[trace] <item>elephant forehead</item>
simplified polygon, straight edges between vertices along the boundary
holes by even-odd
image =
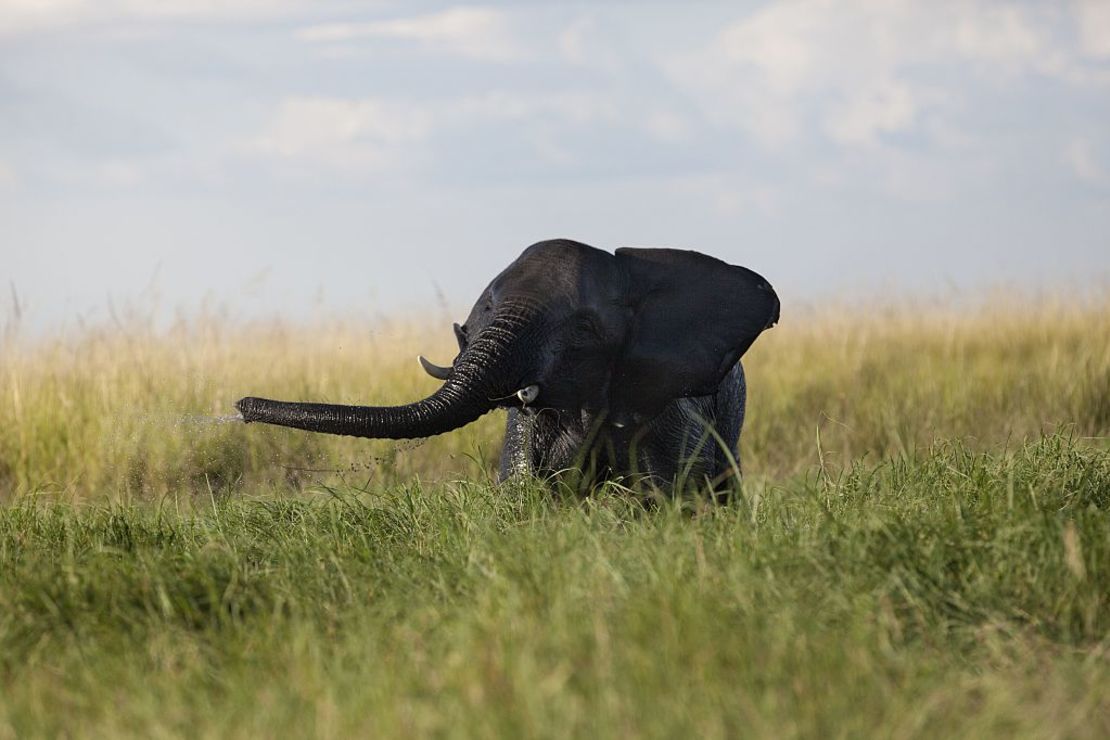
[[[553,310],[561,300],[570,309],[599,305],[616,300],[624,289],[624,281],[615,257],[607,252],[571,240],[549,240],[532,245],[490,283],[487,296],[493,304],[516,298],[529,298]]]

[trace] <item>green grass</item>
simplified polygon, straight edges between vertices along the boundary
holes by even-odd
[[[1086,306],[995,305],[963,314],[829,311],[777,327],[746,357],[752,397],[743,443],[746,482],[731,503],[716,507],[695,497],[644,504],[614,484],[580,499],[529,481],[500,487],[489,482],[501,422],[496,416],[422,444],[347,440],[255,426],[206,424],[188,415],[224,413],[244,393],[338,401],[409,401],[435,385],[415,372],[416,351],[449,358],[449,333],[387,326],[368,338],[355,326],[220,328],[216,322],[195,322],[162,334],[139,326],[30,341],[8,332],[0,350],[0,736],[321,736],[1090,737],[1110,734],[1110,304]]]
[[[668,501],[647,511],[616,488],[584,500],[561,500],[535,485],[500,490],[474,483],[328,491],[279,500],[221,500],[206,508],[165,500],[156,506],[75,505],[28,499],[0,511],[0,735],[308,735],[691,736],[1106,736],[1110,731],[1110,456],[1063,437],[1052,438],[993,455],[950,444],[886,463],[779,485],[754,485],[726,508]]]

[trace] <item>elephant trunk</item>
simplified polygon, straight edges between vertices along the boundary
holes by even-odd
[[[502,309],[459,357],[443,385],[429,397],[407,405],[387,407],[376,407],[278,401],[252,397],[243,398],[235,404],[246,423],[259,422],[324,433],[368,438],[403,439],[421,438],[440,434],[468,424],[491,410],[499,399],[511,394],[516,388],[504,389],[508,366],[512,362],[510,345],[528,324],[526,312],[507,307]]]
[[[245,422],[259,422],[323,433],[370,438],[405,439],[433,436],[468,424],[490,410],[490,406],[478,402],[473,398],[461,398],[442,389],[431,396],[415,403],[394,407],[376,407],[278,401],[252,397],[243,398],[236,405]]]

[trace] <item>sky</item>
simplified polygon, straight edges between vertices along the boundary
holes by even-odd
[[[113,311],[136,310],[166,316],[220,309],[233,318],[401,315],[446,310],[461,317],[486,283],[530,243],[565,236],[600,247],[668,246],[704,251],[767,276],[788,307],[832,299],[911,296],[966,298],[1001,290],[1065,291],[1110,283],[1110,0],[1065,2],[814,0],[751,2],[497,2],[485,4],[271,0],[0,0],[0,318],[46,329],[106,321]]]

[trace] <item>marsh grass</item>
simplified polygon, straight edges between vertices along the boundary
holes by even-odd
[[[344,402],[402,402],[435,388],[415,367],[417,351],[450,358],[450,332],[402,325],[230,326],[205,319],[158,332],[138,324],[32,341],[7,333],[0,371],[0,737],[83,736],[881,737],[1105,737],[1110,735],[1110,352],[1110,305],[995,304],[961,314],[899,310],[801,313],[766,335],[748,356],[750,407],[743,440],[744,487],[723,507],[694,496],[645,502],[614,484],[583,498],[527,480],[497,487],[489,481],[502,421],[493,414],[462,430],[419,444],[360,441],[212,421],[245,393]]]

